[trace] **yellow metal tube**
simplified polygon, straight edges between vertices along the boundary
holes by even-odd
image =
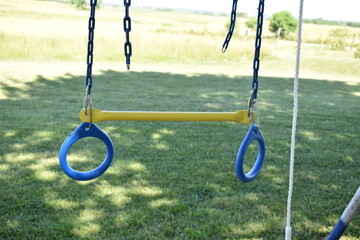
[[[247,110],[242,110],[234,112],[150,112],[128,111],[103,111],[99,109],[92,109],[92,122],[109,121],[224,121],[240,123],[250,123]],[[85,109],[82,109],[80,113],[80,119],[84,122],[90,122],[90,111],[88,108],[88,115],[85,114]],[[253,114],[253,119],[255,119],[255,114]]]

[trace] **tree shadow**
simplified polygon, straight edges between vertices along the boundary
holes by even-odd
[[[23,83],[17,78],[0,83],[2,98],[0,102],[1,115],[0,170],[1,238],[41,238],[163,239],[282,239],[285,225],[288,168],[292,111],[292,79],[264,77],[260,81],[259,99],[261,110],[261,127],[267,142],[267,158],[260,176],[253,182],[245,184],[237,180],[234,171],[234,160],[239,146],[247,131],[247,126],[230,123],[168,122],[106,122],[97,124],[111,136],[116,149],[114,161],[106,173],[98,179],[90,182],[78,182],[68,178],[60,169],[57,156],[61,144],[79,123],[78,114],[82,106],[84,78],[68,74],[54,79],[38,76],[34,81]],[[360,86],[347,84],[343,82],[302,79],[300,85],[300,97],[293,208],[294,239],[320,239],[328,234],[358,186],[360,173],[359,166],[359,112],[358,107]],[[224,75],[201,74],[190,76],[179,74],[152,72],[119,72],[108,70],[95,77],[92,95],[95,107],[106,110],[153,111],[233,111],[247,108],[247,100],[250,91],[251,79],[247,77],[230,78]],[[103,155],[98,153],[102,146],[80,145],[72,156],[78,166],[96,166]],[[355,219],[346,233],[347,236],[360,236],[359,219]],[[244,165],[249,170],[252,164],[250,160]],[[21,88],[13,85],[22,84]]]

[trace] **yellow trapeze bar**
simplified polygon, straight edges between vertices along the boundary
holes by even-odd
[[[240,123],[250,123],[247,110],[242,110],[234,112],[156,112],[124,111],[103,111],[99,109],[92,109],[92,122],[109,121],[226,121]],[[90,118],[89,109],[87,115],[85,115],[85,109],[82,109],[80,113],[80,119],[84,122],[89,122]],[[255,114],[253,114],[253,118],[255,121]]]

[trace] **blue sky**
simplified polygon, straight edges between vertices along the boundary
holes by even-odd
[[[304,18],[321,18],[329,20],[336,20],[360,22],[360,0],[304,0]],[[199,10],[230,13],[233,0],[131,0],[132,6],[136,6],[140,7],[144,6],[181,9]],[[286,10],[291,12],[293,16],[298,17],[298,12],[299,0],[265,0],[265,14],[269,16],[279,11]],[[238,12],[245,12],[251,15],[255,15],[258,1],[250,0],[239,0],[238,5]],[[103,3],[123,4],[123,0],[103,0]]]

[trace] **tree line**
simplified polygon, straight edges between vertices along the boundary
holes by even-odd
[[[304,19],[303,22],[306,23],[316,24],[323,25],[328,25],[343,26],[347,26],[360,28],[360,22],[347,22],[341,21],[325,20],[320,18],[318,19]]]

